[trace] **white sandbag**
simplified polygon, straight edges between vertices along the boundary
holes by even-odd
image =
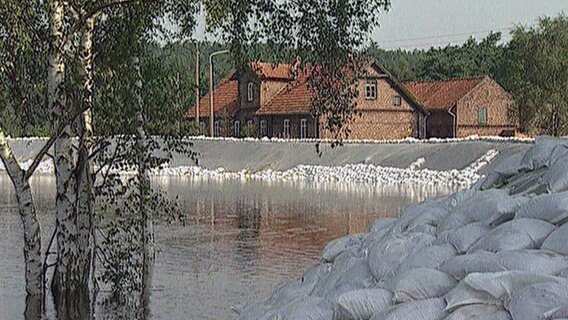
[[[515,293],[521,291],[524,287],[540,283],[550,282],[561,283],[566,283],[565,279],[556,277],[533,273],[514,271],[505,271],[507,272],[491,273],[474,273],[467,276],[463,281],[468,285],[476,290],[482,291],[503,302],[508,301]]]
[[[376,313],[383,311],[392,304],[393,293],[387,290],[381,289],[362,289],[344,293],[337,298],[335,302],[334,319],[339,320],[364,319],[368,320]]]
[[[334,301],[339,296],[343,293],[354,290],[367,288],[375,285],[375,281],[367,262],[364,253],[358,252],[345,251],[337,257],[330,272],[322,277],[320,281],[315,286],[311,294],[312,295],[325,298],[330,301]]]
[[[326,320],[333,319],[333,310],[326,307],[323,303],[323,299],[316,297],[308,297],[303,299],[298,299],[287,305],[269,312],[260,319],[273,320]]]
[[[447,230],[454,229],[476,222],[482,222],[488,225],[498,225],[513,218],[519,209],[528,199],[524,197],[518,196],[513,197],[508,195],[508,191],[499,189],[492,189],[484,191],[477,191],[474,195],[458,204],[449,214],[444,217],[440,230]]]
[[[470,305],[478,305],[480,304],[485,305],[502,306],[503,302],[484,291],[475,289],[470,286],[465,282],[461,281],[458,285],[446,294],[445,299],[447,303],[446,310],[450,312],[462,307]]]
[[[477,304],[478,305],[470,305],[464,306],[456,310],[449,315],[445,320],[485,320],[489,319],[494,320],[508,320],[512,319],[511,315],[501,306]]]
[[[369,233],[371,234],[373,233],[382,231],[389,228],[390,227],[392,227],[393,223],[397,221],[397,218],[382,218],[374,221],[370,228]]]
[[[321,263],[312,267],[305,271],[301,279],[302,283],[308,284],[315,285],[322,277],[330,272],[332,267],[332,264],[328,263]]]
[[[449,275],[443,272],[437,270],[425,268],[418,268],[406,271],[397,276],[397,281],[394,287],[394,299],[395,303],[409,302],[411,301],[442,297],[457,285],[457,281]]]
[[[489,272],[493,272],[508,271],[505,267],[499,263],[499,260],[497,254],[483,251],[479,251],[454,257],[449,259],[440,266],[440,270],[449,274],[459,280],[464,278],[469,274],[478,272],[482,273]]]
[[[410,302],[390,307],[384,311],[376,314],[370,320],[443,320],[448,315],[445,310],[446,304],[443,298],[438,298],[436,299],[430,299]]]
[[[564,224],[564,225],[553,232],[549,235],[542,245],[542,249],[551,251],[562,254],[568,257],[568,224]]]
[[[355,235],[350,235],[333,240],[327,244],[324,248],[322,253],[322,257],[323,261],[328,262],[333,262],[338,255],[342,253],[347,249],[355,246],[359,246],[362,241],[362,235],[357,234]]]
[[[289,303],[294,300],[301,297],[307,297],[313,290],[317,282],[324,276],[330,272],[331,266],[330,264],[319,264],[307,270],[301,279],[286,281],[278,285],[271,296],[267,299],[267,303],[274,307],[278,306],[282,306]]]
[[[467,252],[474,252],[480,250],[492,252],[509,251],[514,250],[539,248],[544,240],[555,230],[555,226],[545,221],[534,219],[523,218],[512,220],[501,225],[492,230],[475,242]]]
[[[549,282],[545,283],[539,283],[527,286],[516,292],[515,291],[505,306],[515,320],[526,320],[545,319],[546,313],[564,306],[568,300],[568,286],[553,282]]]
[[[457,252],[453,246],[449,244],[443,245],[437,245],[427,246],[420,249],[417,253],[406,258],[400,265],[396,273],[400,274],[406,271],[417,268],[423,268],[438,269],[441,264],[451,258],[456,256]]]
[[[564,306],[553,309],[545,313],[545,318],[548,319],[557,319],[555,320],[564,319],[568,319],[568,301],[567,301]]]
[[[568,220],[568,192],[541,195],[534,198],[525,204],[523,206],[516,214],[515,218],[531,218],[543,220],[556,225],[562,224]]]
[[[393,218],[386,218],[380,219],[375,221],[372,226],[370,231],[364,238],[361,246],[365,249],[367,249],[377,242],[382,240],[387,234],[391,233],[394,223],[399,219]]]
[[[430,234],[435,236],[441,223],[443,218],[447,215],[448,211],[440,207],[431,207],[425,212],[415,217],[409,222],[405,231],[410,232],[421,232]]]
[[[551,159],[555,159],[562,155],[566,150],[568,143],[567,139],[556,138],[548,136],[540,136],[535,138],[535,143],[524,155],[521,161],[521,167],[525,170],[535,170],[540,168],[550,166]]]
[[[551,275],[555,276],[568,267],[568,257],[548,251],[542,250],[521,250],[517,251],[508,251],[497,253],[497,263],[507,270],[512,271],[521,271],[544,275]]]
[[[547,186],[547,189],[549,193],[568,191],[568,152],[558,159],[549,167],[544,175],[541,180],[541,183]]]
[[[408,256],[412,256],[422,248],[430,244],[436,238],[431,235],[423,233],[406,233],[404,234],[390,234],[370,248],[369,247],[368,260],[371,271],[375,279],[379,280],[386,276],[391,275],[396,271],[399,266]]]
[[[448,242],[454,247],[455,247],[458,253],[462,254],[467,252],[475,242],[488,233],[491,229],[490,227],[481,222],[477,222],[466,225],[450,232],[448,236]]]

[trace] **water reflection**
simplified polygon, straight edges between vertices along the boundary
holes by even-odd
[[[153,184],[162,188],[172,196],[179,196],[181,206],[187,218],[185,225],[156,223],[156,261],[150,305],[152,319],[227,319],[235,316],[230,308],[243,302],[247,297],[253,298],[268,295],[280,281],[299,276],[302,271],[318,261],[321,248],[331,239],[348,234],[366,231],[369,224],[377,218],[396,215],[404,206],[431,196],[449,193],[454,189],[446,186],[422,186],[410,185],[388,186],[356,184],[296,182],[250,182],[231,180],[223,182],[182,178],[155,178]],[[0,220],[0,280],[0,319],[18,319],[24,314],[25,306],[21,228],[8,178],[0,178],[0,209],[4,219]],[[39,178],[31,181],[43,228],[44,244],[53,224],[53,198],[54,180]],[[97,306],[98,319],[118,317],[118,311]]]

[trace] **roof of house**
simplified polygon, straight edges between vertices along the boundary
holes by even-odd
[[[403,84],[418,100],[427,110],[448,110],[457,104],[456,103],[471,91],[481,82],[486,78],[484,77],[477,77],[473,78],[453,79],[445,80],[414,82],[407,82]]]
[[[238,105],[237,101],[238,93],[238,81],[232,79],[236,71],[233,70],[214,87],[214,114],[225,114],[232,116],[237,110]],[[210,93],[207,94],[199,100],[200,110],[200,117],[209,117],[210,109]],[[196,108],[192,107],[185,115],[189,118],[195,118],[196,114]]]
[[[258,77],[262,79],[287,80],[291,80],[294,78],[292,70],[292,66],[290,64],[278,63],[254,62],[250,62],[249,65],[250,70]]]
[[[312,95],[309,85],[308,76],[304,74],[298,76],[298,78],[284,87],[268,102],[259,108],[256,112],[258,114],[288,114],[309,113],[311,109]]]

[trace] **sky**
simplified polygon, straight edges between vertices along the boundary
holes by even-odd
[[[471,36],[481,39],[488,35],[491,30],[501,31],[505,41],[510,39],[509,31],[517,25],[534,26],[537,22],[538,18],[544,16],[556,16],[563,12],[568,13],[568,0],[391,0],[392,5],[390,11],[381,14],[379,18],[381,26],[372,34],[371,39],[377,42],[380,47],[387,49],[407,49],[437,47],[449,44],[461,44]]]
[[[485,37],[492,31],[502,31],[504,41],[510,40],[510,30],[518,25],[529,26],[535,26],[539,17],[548,16],[557,16],[561,13],[568,13],[568,0],[391,0],[391,7],[389,11],[380,14],[379,19],[380,27],[373,32],[370,38],[376,42],[384,49],[398,49],[411,50],[417,48],[443,47],[449,44],[460,44],[466,41],[469,37],[474,36],[477,40]],[[202,16],[195,36],[200,40],[204,39],[204,24]]]

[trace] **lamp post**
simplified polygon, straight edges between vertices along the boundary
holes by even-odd
[[[213,57],[221,54],[225,54],[231,52],[228,50],[222,50],[220,51],[214,52],[210,55],[209,62],[209,69],[210,73],[209,77],[210,85],[210,136],[214,138],[214,92],[213,71]]]

